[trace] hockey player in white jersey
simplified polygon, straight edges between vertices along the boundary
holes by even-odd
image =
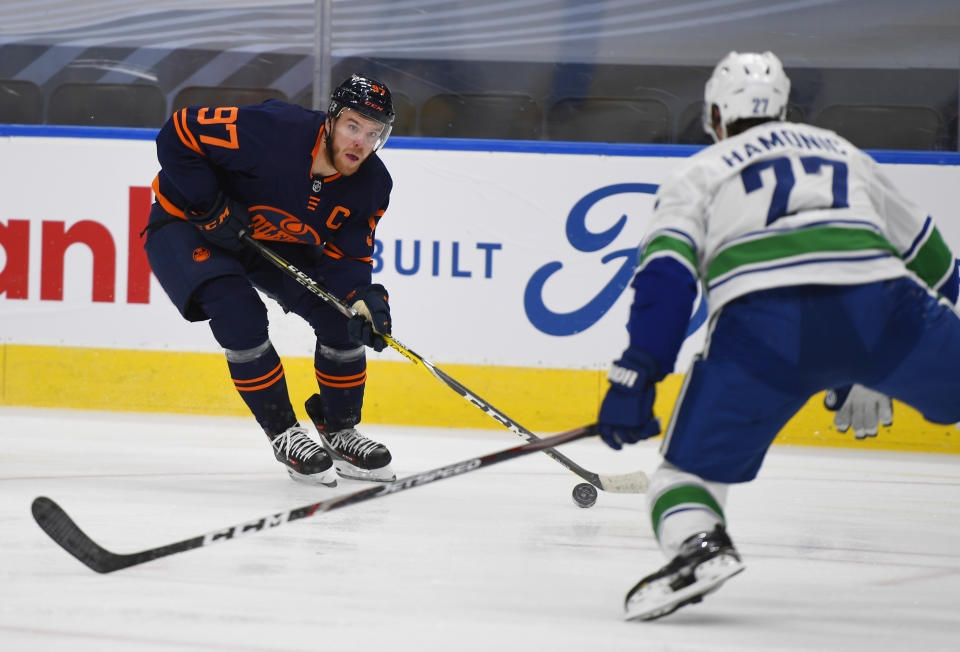
[[[873,159],[834,132],[784,121],[791,83],[774,53],[731,53],[719,62],[705,87],[704,128],[717,142],[689,159],[660,187],[649,231],[641,245],[628,326],[629,346],[613,365],[597,422],[601,436],[613,449],[659,434],[660,427],[652,412],[656,383],[673,369],[700,283],[706,292],[709,310],[707,345],[688,371],[662,443],[663,461],[652,476],[647,500],[654,532],[669,564],[638,582],[625,597],[627,619],[652,620],[701,599],[745,567],[727,532],[724,507],[728,485],[753,480],[773,439],[792,416],[816,393],[827,389],[846,425],[854,422],[856,436],[875,433],[878,419],[889,422],[889,396],[912,406],[934,423],[960,422],[960,319],[955,309],[958,290],[957,263],[931,218],[895,190]]]

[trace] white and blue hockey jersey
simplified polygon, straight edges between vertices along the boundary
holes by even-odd
[[[678,269],[663,258],[679,262],[691,276],[690,282],[703,284],[711,317],[730,301],[750,292],[777,287],[807,284],[860,284],[913,274],[930,287],[956,301],[955,259],[930,217],[895,189],[874,160],[834,132],[803,124],[768,121],[699,152],[683,163],[659,189],[650,229],[640,249],[638,274],[633,283],[639,294],[655,294],[664,300],[652,299],[661,313],[667,300],[663,278],[678,279]],[[633,314],[631,321],[631,342],[657,357],[664,373],[670,371],[679,341],[656,341],[664,331]],[[689,291],[684,287],[682,303],[686,303]]]

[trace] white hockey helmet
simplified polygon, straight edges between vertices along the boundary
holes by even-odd
[[[740,53],[731,50],[716,66],[705,86],[703,114],[702,118],[704,131],[712,137],[715,142],[727,137],[727,125],[737,120],[758,118],[785,119],[790,87],[790,82],[779,59],[770,51],[759,53]]]

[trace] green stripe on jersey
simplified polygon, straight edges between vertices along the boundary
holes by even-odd
[[[696,485],[683,485],[670,489],[658,497],[654,503],[651,515],[654,532],[659,532],[659,524],[663,514],[672,509],[685,505],[691,508],[704,508],[715,513],[720,518],[721,522],[725,522],[723,510],[706,488]]]
[[[920,248],[914,258],[907,264],[908,268],[916,274],[931,288],[936,288],[947,273],[953,269],[954,263],[954,258],[949,248],[945,243],[938,229],[934,228],[930,236]]]
[[[646,246],[641,254],[639,261],[641,265],[654,254],[666,251],[673,252],[677,254],[687,261],[694,270],[698,268],[695,253],[693,247],[685,240],[665,234],[660,234],[653,238]]]
[[[899,257],[899,252],[882,236],[870,230],[826,226],[808,228],[786,233],[776,233],[729,247],[719,252],[710,263],[708,273],[708,281],[712,281],[742,266],[785,259],[806,254],[849,253],[881,249],[886,250]]]

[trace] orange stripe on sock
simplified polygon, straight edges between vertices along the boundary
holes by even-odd
[[[316,369],[315,368],[315,372],[318,377],[323,377],[323,378],[335,381],[341,381],[352,380],[360,378],[366,375],[366,371],[361,372],[353,375],[345,376],[336,376],[328,374],[325,374]]]
[[[238,385],[235,385],[237,390],[240,392],[245,392],[259,390],[269,387],[276,383],[284,377],[284,373],[281,369],[281,371],[276,377],[269,381],[260,385],[253,386],[247,387],[242,387]]]
[[[280,364],[268,373],[260,377],[251,379],[245,380],[232,379],[235,385],[239,385],[243,384],[256,383],[264,380],[274,375],[279,371],[281,376],[283,375],[282,366],[282,361]]]
[[[327,375],[315,370],[317,379],[320,384],[325,386],[342,388],[359,386],[365,384],[366,375],[366,371],[352,376],[333,376]]]

